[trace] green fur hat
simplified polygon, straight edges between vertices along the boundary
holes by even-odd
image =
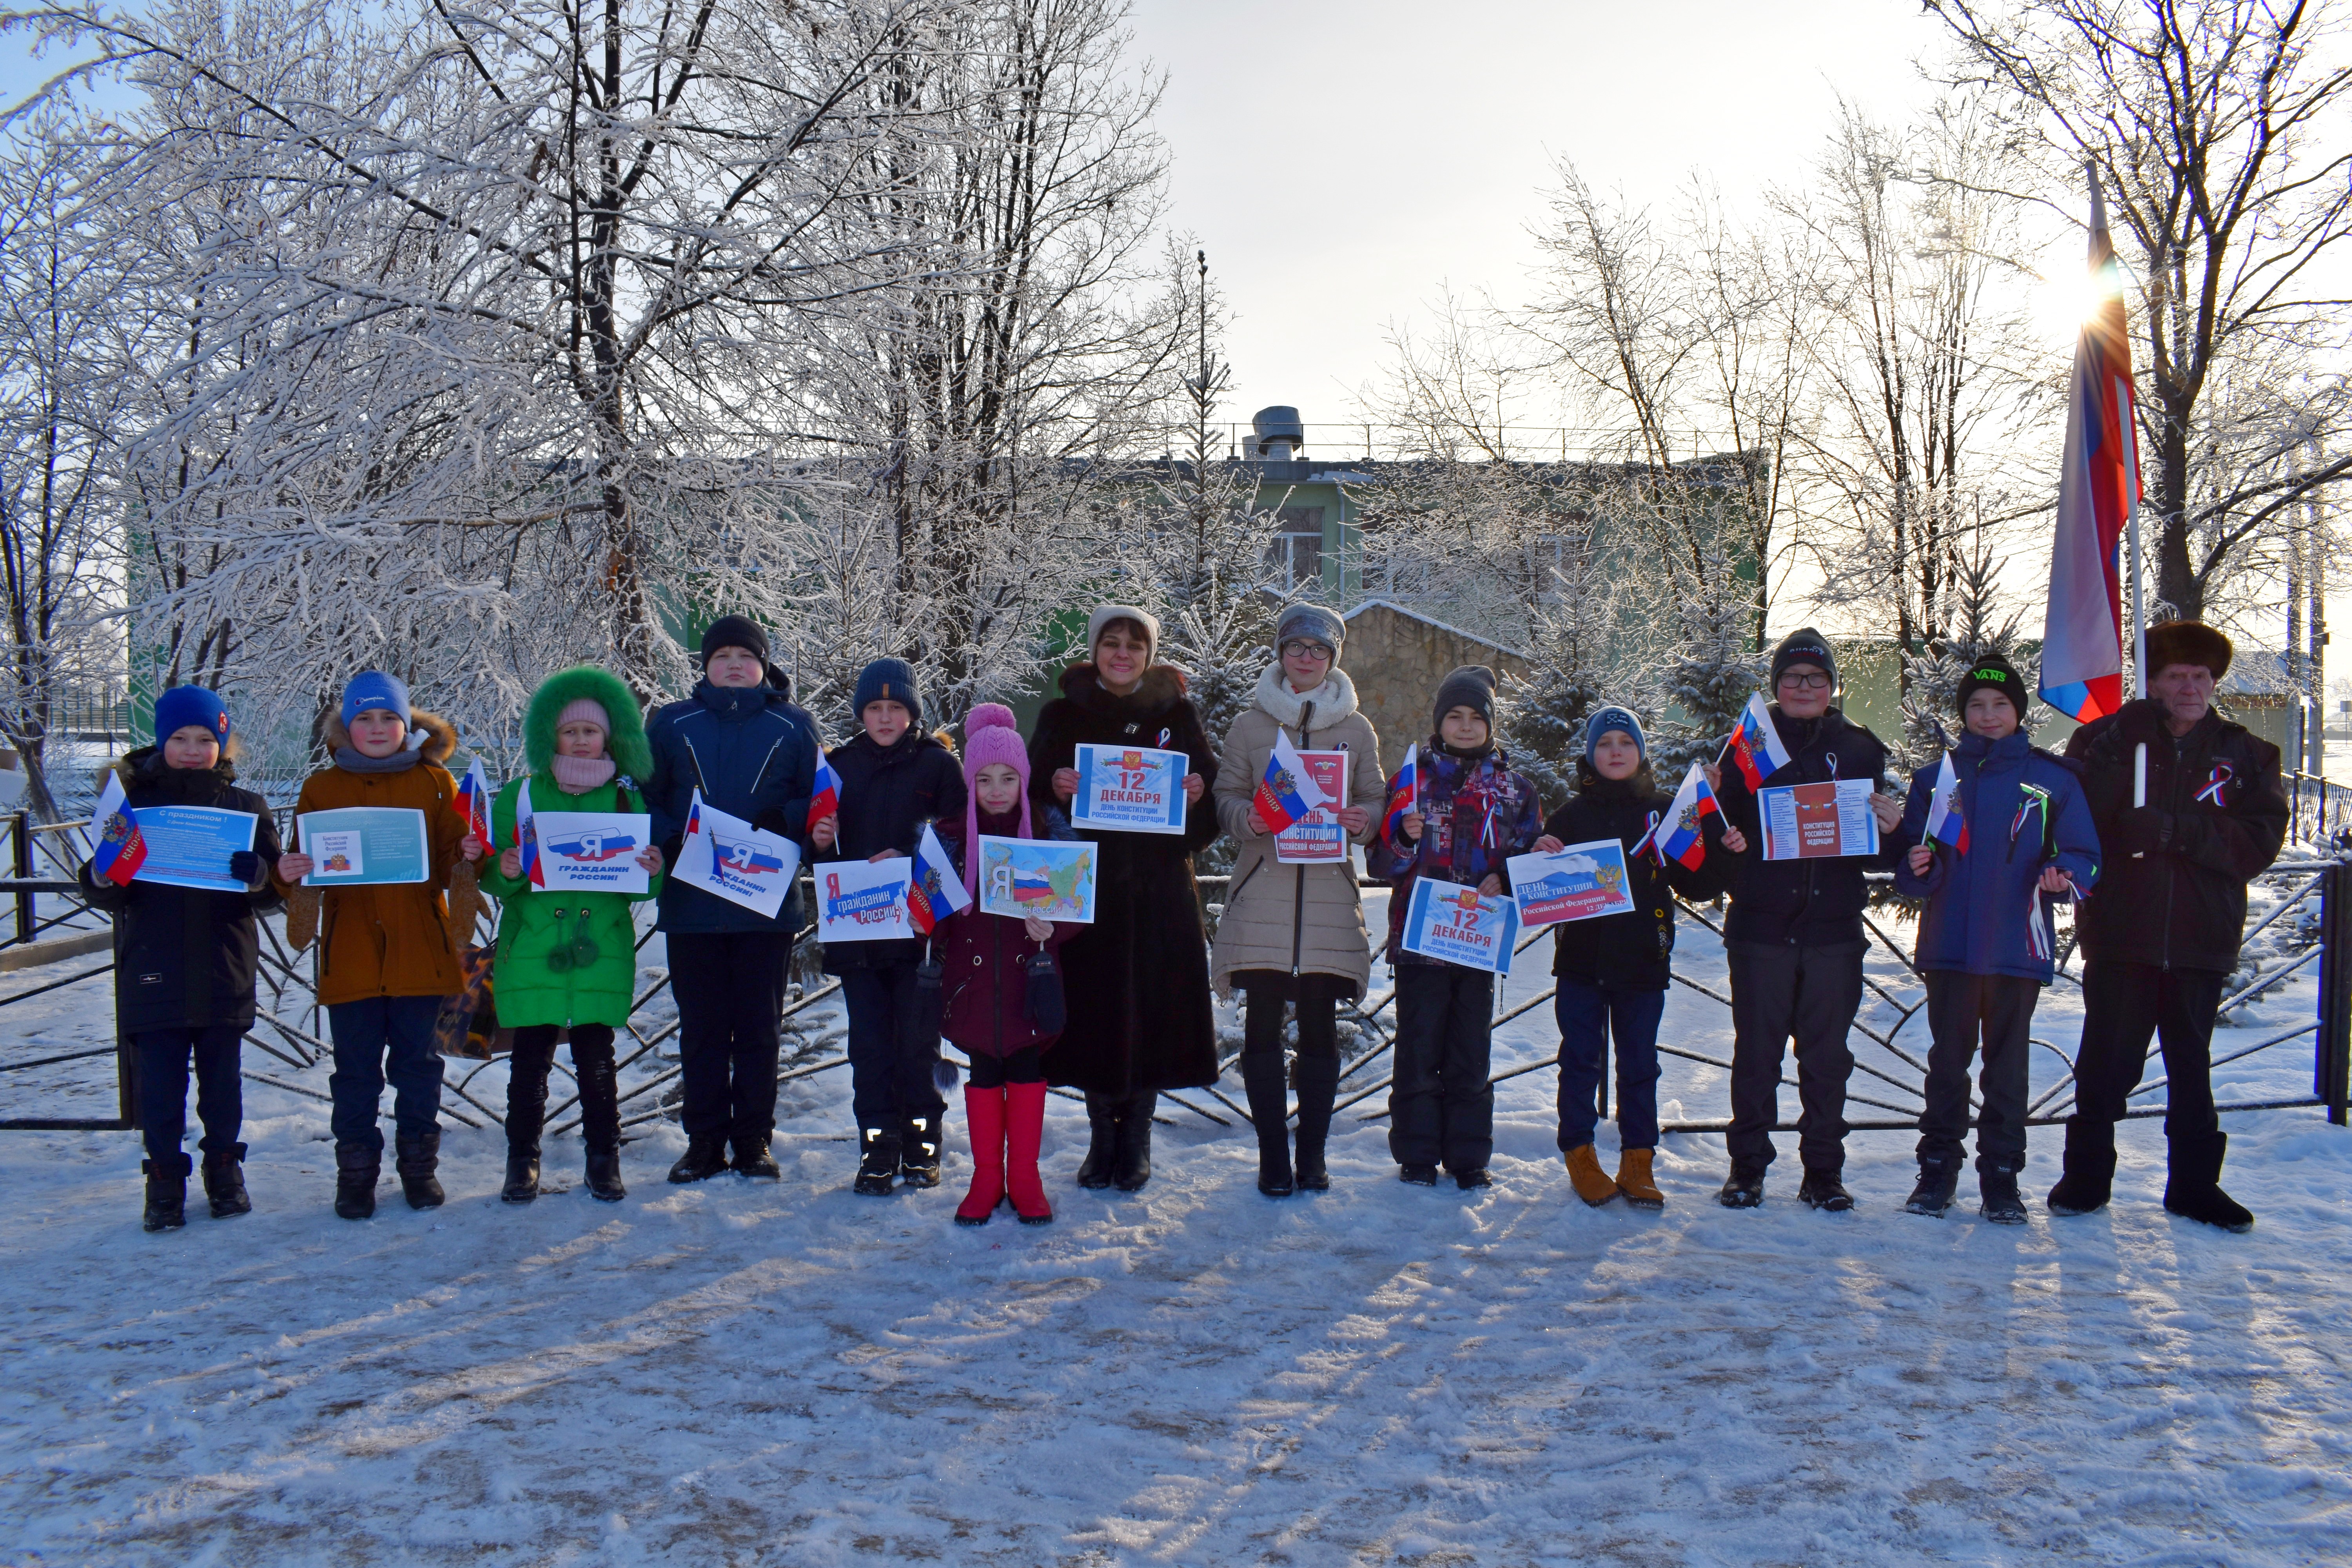
[[[547,773],[556,753],[556,732],[562,710],[576,700],[593,701],[604,709],[611,721],[606,748],[620,773],[642,786],[652,773],[652,761],[639,706],[624,683],[611,672],[588,665],[558,671],[546,679],[532,696],[525,719],[525,756],[532,773]]]

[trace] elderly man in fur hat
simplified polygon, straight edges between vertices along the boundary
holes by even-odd
[[[2237,1233],[2251,1229],[2254,1217],[2218,1184],[2227,1142],[2219,1126],[2210,1079],[2210,1038],[2227,977],[2237,964],[2249,881],[2274,861],[2289,822],[2277,749],[2213,710],[2211,698],[2233,655],[2224,635],[2200,623],[2176,620],[2147,632],[2147,696],[2074,732],[2066,753],[2082,770],[2105,863],[2097,888],[2082,906],[2077,927],[2084,952],[2085,1014],[2076,1068],[2077,1108],[2067,1122],[2063,1174],[2047,1199],[2053,1215],[2085,1215],[2108,1203],[2116,1160],[2114,1127],[2142,1079],[2150,1035],[2160,1039],[2167,1085],[2169,1173],[2163,1204],[2168,1211]],[[2135,786],[2144,755],[2145,794]]]

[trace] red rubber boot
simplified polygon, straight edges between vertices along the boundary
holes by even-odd
[[[971,1189],[954,1215],[959,1225],[973,1226],[985,1225],[1005,1195],[1005,1155],[1006,1096],[1003,1088],[980,1089],[966,1086],[964,1093],[973,1165]]]
[[[1041,1082],[1008,1084],[1005,1089],[1006,1150],[1004,1176],[1008,1194],[1022,1224],[1027,1225],[1051,1224],[1054,1215],[1045,1191],[1038,1168],[1047,1086]]]

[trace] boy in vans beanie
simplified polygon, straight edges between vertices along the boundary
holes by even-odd
[[[1969,700],[1977,691],[1990,689],[2008,700],[2015,710],[2021,727],[2027,715],[2028,689],[2022,677],[2006,659],[1997,653],[1989,653],[1975,661],[1958,684],[1956,700],[1957,711],[1965,716]]]

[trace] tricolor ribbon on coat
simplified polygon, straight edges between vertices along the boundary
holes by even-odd
[[[2197,793],[2195,799],[2201,803],[2209,803],[2219,808],[2227,806],[2223,796],[2226,786],[2235,775],[2232,765],[2225,761],[2218,761],[2213,763],[2207,784]]]

